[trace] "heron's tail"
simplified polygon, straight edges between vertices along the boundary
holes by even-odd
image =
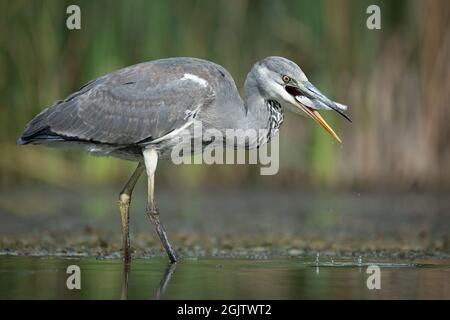
[[[49,127],[47,121],[48,117],[50,113],[50,108],[46,108],[41,112],[27,124],[24,131],[21,136],[17,139],[16,143],[19,145],[24,145],[32,143],[38,143],[43,140],[49,140],[45,137],[48,137]]]

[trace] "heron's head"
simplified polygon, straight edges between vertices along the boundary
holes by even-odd
[[[318,110],[334,110],[351,122],[350,118],[343,112],[347,109],[347,106],[332,101],[323,94],[313,85],[308,80],[306,76],[299,66],[290,60],[280,57],[268,57],[255,64],[251,72],[251,80],[262,96],[268,100],[272,99],[277,101],[285,108],[294,112],[306,115],[310,117],[318,123],[338,141],[342,142],[336,134],[319,113]]]

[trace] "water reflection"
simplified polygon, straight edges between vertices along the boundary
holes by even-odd
[[[170,280],[172,275],[176,268],[176,263],[169,263],[161,281],[156,291],[155,295],[155,299],[159,300],[163,294]]]
[[[176,263],[169,263],[157,288],[154,295],[153,299],[160,300],[165,291],[176,268]],[[120,300],[128,300],[128,295],[129,281],[131,269],[131,261],[123,263],[123,274],[121,290],[121,295]]]
[[[321,254],[318,262],[313,257],[278,259],[236,259],[216,257],[183,260],[175,265],[168,265],[166,258],[136,259],[129,265],[118,259],[74,258],[62,257],[26,257],[0,256],[0,299],[389,299],[446,299],[450,298],[449,275],[450,259],[430,259],[416,263],[409,260],[398,259],[387,261],[364,256],[360,264],[357,257],[333,257],[333,263],[326,253]],[[373,263],[381,268],[381,290],[369,290],[367,286],[367,267]],[[68,275],[66,271],[69,265],[78,265],[81,270],[81,290],[69,290],[66,285]]]
[[[121,300],[127,300],[128,298],[128,293],[129,275],[131,267],[131,261],[127,262],[128,261],[124,261],[123,266],[123,277],[121,291]]]

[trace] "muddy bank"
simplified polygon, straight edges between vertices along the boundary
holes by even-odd
[[[324,254],[353,257],[361,255],[384,256],[395,258],[437,257],[447,258],[450,253],[449,237],[450,213],[450,199],[443,194],[342,192],[310,192],[303,190],[272,190],[266,189],[174,190],[163,189],[157,194],[162,220],[175,247],[182,256],[191,257],[212,256],[263,257],[315,255],[318,251]],[[0,190],[0,253],[11,255],[54,255],[112,257],[121,257],[121,244],[120,222],[115,189],[83,190],[68,190],[50,187],[15,190]],[[145,200],[145,191],[138,187],[134,196],[131,209],[131,228],[133,252],[136,257],[159,256],[163,253],[152,226],[144,214]]]

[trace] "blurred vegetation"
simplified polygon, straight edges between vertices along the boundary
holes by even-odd
[[[174,56],[191,56],[208,59],[223,65],[235,78],[238,88],[242,88],[247,73],[255,61],[270,55],[280,55],[296,61],[319,88],[333,99],[349,105],[353,121],[351,125],[331,113],[325,114],[345,142],[342,146],[335,145],[325,131],[308,119],[290,115],[281,131],[280,172],[277,176],[261,177],[257,166],[182,166],[178,168],[168,162],[161,163],[158,180],[165,184],[194,186],[216,184],[238,186],[242,184],[285,186],[314,186],[342,188],[391,187],[403,189],[420,188],[442,189],[450,187],[450,110],[448,106],[450,91],[450,4],[447,0],[410,1],[343,0],[241,1],[137,1],[69,1],[51,0],[39,1],[1,0],[0,6],[0,186],[45,182],[65,186],[79,184],[103,185],[108,182],[122,184],[131,172],[134,164],[111,158],[96,158],[77,152],[69,152],[32,146],[19,147],[14,144],[27,122],[43,108],[66,96],[91,79],[122,67],[144,61]],[[72,32],[66,28],[66,7],[71,4],[79,4],[82,14],[82,30]],[[381,6],[382,29],[373,31],[366,29],[366,9],[371,3]]]

